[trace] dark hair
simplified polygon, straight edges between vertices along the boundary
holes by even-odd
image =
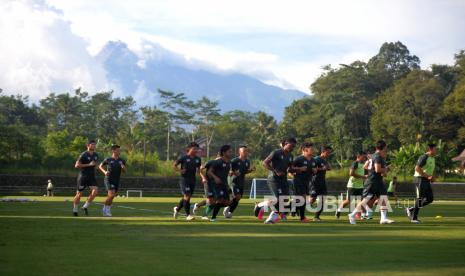
[[[428,146],[429,149],[433,149],[434,148],[438,146],[434,143],[429,143]]]
[[[332,151],[333,149],[331,146],[327,145],[328,146],[324,146],[322,147],[322,151]]]
[[[189,143],[187,147],[188,149],[196,147],[199,148],[199,144],[195,142],[190,142],[192,143]]]
[[[220,156],[224,156],[224,153],[231,149],[231,146],[229,145],[223,145],[222,147],[221,145],[220,152]]]
[[[87,145],[92,144],[96,144],[96,141],[93,139],[89,139],[87,143]]]
[[[397,176],[394,176],[393,179],[397,179]]]
[[[283,139],[281,143],[282,148],[283,147],[287,144],[297,144],[297,140],[293,137],[289,137],[284,139]]]
[[[247,145],[239,145],[239,149],[242,148],[247,148]]]
[[[308,148],[313,147],[313,143],[308,142],[304,142],[303,144],[302,142],[301,148],[302,150]]]
[[[386,147],[387,146],[385,141],[383,140],[378,140],[376,143],[375,149],[376,148],[378,150],[384,150]]]
[[[111,146],[111,150],[115,150],[120,148],[120,146],[116,144],[115,144]]]

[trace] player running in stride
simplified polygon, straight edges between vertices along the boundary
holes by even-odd
[[[319,156],[315,157],[317,172],[311,184],[310,195],[310,204],[313,204],[318,198],[318,211],[316,212],[313,221],[321,221],[320,216],[324,209],[324,203],[326,194],[327,196],[326,175],[326,171],[331,170],[331,166],[328,161],[328,159],[331,155],[332,149],[330,146],[324,146]]]
[[[357,158],[352,164],[349,171],[350,178],[347,184],[347,189],[346,198],[341,204],[337,210],[335,215],[337,219],[339,219],[343,208],[347,206],[357,197],[362,198],[364,181],[367,177],[365,173],[364,165],[366,160],[366,153],[362,151],[357,154]]]
[[[279,214],[282,207],[280,203],[282,201],[285,205],[289,205],[289,185],[287,181],[287,176],[288,172],[293,172],[291,167],[293,160],[292,152],[297,142],[295,138],[287,138],[281,143],[281,148],[273,151],[263,162],[264,167],[269,171],[269,175],[267,181],[269,187],[277,201],[275,205],[276,210],[271,212],[264,224],[273,224],[279,221]],[[282,219],[286,219],[285,213],[281,212]]]
[[[77,180],[77,191],[73,201],[73,215],[78,217],[78,208],[82,194],[86,187],[89,187],[90,191],[90,194],[82,208],[85,213],[85,215],[89,215],[88,208],[90,204],[96,196],[98,191],[96,178],[95,173],[95,168],[97,164],[98,159],[98,155],[95,151],[96,147],[96,143],[95,140],[89,140],[87,144],[87,150],[82,153],[81,154],[75,164],[75,168],[80,169]]]
[[[417,197],[415,202],[415,206],[410,208],[406,209],[408,217],[410,218],[412,223],[422,223],[418,219],[418,215],[421,207],[422,208],[433,202],[434,198],[432,189],[431,184],[434,180],[435,160],[435,156],[437,152],[436,144],[428,144],[428,151],[420,157],[415,167],[414,181],[416,188],[416,193]]]
[[[208,171],[215,161],[221,158],[219,152],[216,159],[210,160],[200,167],[200,175],[202,179],[202,183],[204,187],[204,195],[205,199],[198,203],[194,204],[193,212],[194,216],[201,207],[206,206],[205,209],[204,214],[202,217],[203,220],[208,220],[209,215],[213,211],[215,199],[215,184],[212,178],[208,176]]]
[[[378,198],[380,203],[380,211],[381,215],[380,224],[390,224],[395,221],[389,219],[387,215],[387,203],[388,205],[387,191],[382,178],[387,175],[389,169],[386,165],[385,159],[387,154],[387,146],[385,140],[379,140],[376,144],[376,152],[372,156],[372,160],[368,168],[368,177],[364,184],[363,199],[349,215],[348,214],[350,224],[356,224],[356,214],[362,211],[362,206],[368,208],[368,202],[374,198]]]
[[[296,209],[296,213],[300,215],[300,221],[303,223],[308,223],[310,220],[306,218],[305,214],[307,199],[309,195],[310,182],[313,177],[317,172],[317,163],[313,157],[314,149],[312,143],[305,142],[301,145],[302,155],[296,157],[293,162],[294,180],[294,195],[299,197],[299,199],[304,201],[302,206],[302,202],[299,202],[299,206]]]
[[[175,220],[179,214],[179,212],[183,206],[186,214],[186,220],[192,220],[196,218],[190,214],[190,200],[194,192],[196,184],[196,175],[199,175],[200,172],[201,160],[197,155],[199,149],[199,145],[195,142],[191,142],[187,148],[187,154],[180,157],[173,163],[173,167],[175,171],[179,171],[181,175],[180,184],[181,192],[183,196],[178,205],[174,207],[174,215]]]
[[[119,187],[121,172],[126,172],[126,161],[120,158],[120,145],[111,145],[112,156],[107,158],[100,164],[99,169],[105,176],[104,181],[105,186],[107,190],[107,197],[102,211],[104,216],[112,217],[111,208],[113,200],[117,193],[119,189]]]
[[[216,217],[221,208],[230,205],[229,196],[228,176],[230,175],[231,166],[232,150],[230,145],[223,145],[220,150],[220,154],[221,158],[214,161],[208,171],[208,175],[214,180],[215,184],[215,193],[216,197],[215,204],[212,215],[211,222],[216,222]]]
[[[231,161],[232,181],[233,185],[232,190],[234,196],[229,206],[225,208],[223,213],[226,218],[231,218],[234,211],[237,207],[243,195],[246,174],[253,172],[255,168],[251,166],[251,162],[248,158],[248,151],[247,146],[241,145],[239,148],[239,156],[235,158]]]

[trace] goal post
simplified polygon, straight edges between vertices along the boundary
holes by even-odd
[[[130,193],[138,193],[140,198],[142,198],[143,194],[143,191],[141,190],[127,190],[126,193],[126,197],[129,197]]]

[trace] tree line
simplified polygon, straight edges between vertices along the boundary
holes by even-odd
[[[97,138],[99,150],[106,152],[112,143],[120,143],[128,158],[136,168],[143,163],[154,168],[159,160],[171,160],[177,157],[189,141],[198,140],[204,145],[207,156],[214,156],[220,145],[228,143],[235,147],[246,143],[255,159],[263,159],[273,149],[279,146],[280,139],[294,135],[300,142],[310,141],[320,145],[331,145],[335,150],[334,162],[344,167],[357,151],[369,149],[376,139],[385,138],[394,154],[403,148],[429,141],[441,141],[444,154],[453,155],[465,147],[465,51],[457,52],[454,65],[433,65],[427,69],[421,69],[419,57],[411,54],[407,47],[400,42],[382,44],[378,53],[367,62],[357,61],[335,67],[328,65],[323,67],[324,71],[311,85],[312,96],[308,96],[294,102],[285,109],[284,119],[280,122],[265,112],[254,113],[238,110],[222,112],[218,107],[219,102],[205,97],[195,100],[189,99],[181,92],[157,90],[157,95],[160,100],[158,106],[137,105],[132,97],[115,97],[113,91],[100,92],[92,95],[79,89],[71,93],[50,94],[37,103],[30,103],[28,97],[20,95],[8,96],[0,91],[0,163],[4,168],[19,167],[63,168],[71,164],[83,149],[88,138]]]

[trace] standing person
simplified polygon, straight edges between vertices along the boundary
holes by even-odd
[[[364,165],[366,160],[366,152],[360,151],[357,155],[356,160],[352,164],[350,168],[349,173],[350,178],[347,184],[347,188],[346,199],[342,202],[335,215],[338,220],[343,208],[350,204],[352,200],[356,197],[361,197],[363,193],[363,189],[364,181],[367,177],[365,173]]]
[[[211,222],[216,222],[216,217],[221,208],[229,205],[229,194],[228,177],[230,173],[231,167],[232,149],[230,145],[223,145],[220,149],[220,154],[221,158],[214,161],[208,171],[208,175],[214,180],[215,185],[216,197],[215,204],[212,215]]]
[[[53,193],[54,187],[54,186],[51,179],[48,179],[47,190],[47,196],[50,197],[50,196],[53,197],[54,195],[54,191]]]
[[[291,166],[293,161],[293,157],[292,152],[297,142],[295,138],[286,138],[281,144],[281,148],[273,151],[263,162],[264,167],[269,171],[267,183],[274,196],[276,197],[277,201],[275,205],[276,211],[272,211],[264,224],[272,224],[279,221],[279,214],[281,210],[280,202],[280,198],[283,200],[284,204],[289,204],[289,185],[287,181],[287,176],[288,172],[292,172]],[[286,214],[281,213],[284,219]]]
[[[396,202],[396,204],[399,204],[398,198],[396,192],[397,187],[398,183],[397,178],[395,175],[392,180],[390,182],[387,190],[388,196],[389,197],[393,197]]]
[[[331,170],[331,166],[328,161],[328,159],[332,152],[332,147],[328,146],[324,146],[321,151],[320,155],[315,158],[317,168],[317,172],[311,184],[310,195],[311,199],[310,200],[310,204],[313,204],[319,198],[319,208],[314,217],[314,221],[321,221],[320,216],[324,209],[324,203],[326,194],[327,196],[326,175],[327,171]]]
[[[372,155],[372,159],[369,165],[368,170],[369,170],[367,178],[364,185],[363,198],[361,202],[356,207],[353,212],[348,215],[350,224],[356,224],[356,214],[362,211],[362,206],[367,206],[368,202],[375,198],[378,198],[380,202],[380,211],[381,215],[380,224],[390,224],[395,221],[389,219],[387,215],[387,208],[386,204],[388,204],[387,191],[382,178],[387,175],[389,169],[386,165],[385,159],[387,155],[387,146],[385,140],[379,140],[376,144],[376,152]]]
[[[174,215],[175,220],[179,215],[179,211],[184,207],[186,215],[186,220],[192,220],[196,218],[190,214],[190,200],[194,192],[196,184],[196,176],[200,174],[201,159],[197,155],[199,149],[199,145],[195,142],[191,142],[187,148],[187,153],[179,157],[173,164],[174,170],[180,172],[181,176],[180,181],[180,185],[182,196],[183,196],[178,205],[173,208],[174,212],[173,217]]]
[[[87,150],[82,153],[81,154],[75,164],[75,168],[80,169],[77,180],[77,189],[76,194],[73,201],[73,215],[78,217],[78,208],[82,194],[86,187],[89,187],[90,191],[90,194],[82,208],[87,216],[89,215],[88,208],[90,204],[96,196],[98,191],[97,183],[95,173],[95,168],[97,164],[98,159],[98,155],[95,151],[96,147],[96,143],[95,140],[89,140],[87,144]]]
[[[225,208],[223,213],[225,217],[230,218],[232,217],[232,214],[237,207],[243,195],[245,179],[246,174],[253,172],[255,168],[251,166],[251,162],[248,158],[248,150],[246,145],[240,145],[239,148],[239,156],[235,158],[231,161],[231,169],[233,178],[232,181],[233,185],[232,189],[234,197],[231,202],[229,206]]]
[[[200,175],[202,179],[202,183],[204,187],[204,193],[205,199],[198,203],[194,204],[193,212],[194,216],[198,210],[203,206],[206,206],[204,214],[202,217],[203,220],[207,220],[210,214],[213,210],[215,199],[215,184],[212,178],[208,176],[208,171],[215,161],[221,158],[218,152],[217,158],[209,161],[202,165],[200,169]]]
[[[297,207],[296,213],[300,215],[300,221],[303,223],[308,223],[310,220],[306,218],[305,213],[307,198],[309,195],[309,190],[310,182],[312,178],[317,172],[317,163],[313,157],[314,151],[313,144],[306,142],[301,145],[302,155],[296,157],[292,164],[294,173],[294,188],[295,192],[294,195],[299,197],[300,200],[304,200],[304,205]]]
[[[412,223],[422,223],[418,219],[418,215],[421,207],[422,208],[433,202],[434,198],[432,189],[431,184],[434,181],[435,159],[437,152],[436,144],[428,144],[428,151],[419,158],[417,163],[415,167],[414,181],[416,188],[416,196],[415,206],[411,208],[407,208],[407,214],[410,219]]]
[[[99,170],[105,175],[104,179],[104,183],[107,191],[107,197],[102,210],[104,216],[112,216],[111,212],[111,208],[113,201],[114,197],[116,196],[119,189],[121,172],[126,172],[126,161],[120,158],[120,145],[111,145],[112,156],[105,159],[99,166]]]

